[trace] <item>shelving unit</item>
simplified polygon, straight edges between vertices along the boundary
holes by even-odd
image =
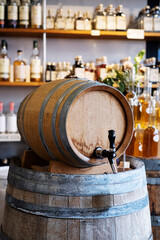
[[[35,87],[33,86],[37,87],[35,86],[40,86],[46,83],[44,82],[0,82],[0,86],[11,86],[22,87],[26,87],[30,86]]]

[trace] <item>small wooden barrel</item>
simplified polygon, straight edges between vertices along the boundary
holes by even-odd
[[[32,170],[22,168],[16,164],[11,164],[8,177],[8,185],[6,195],[6,203],[2,227],[0,235],[0,239],[25,240],[31,239],[46,240],[52,239],[57,240],[91,240],[95,239],[100,240],[152,240],[152,235],[148,196],[145,170],[143,162],[138,160],[127,157],[133,170],[114,174],[80,175],[53,174],[41,172],[37,172]]]
[[[47,160],[60,160],[72,166],[79,167],[89,167],[104,163],[106,159],[99,161],[95,159],[93,154],[96,147],[109,148],[108,134],[108,130],[114,129],[116,133],[116,140],[117,158],[124,152],[130,141],[132,135],[133,125],[132,112],[128,103],[124,96],[116,89],[101,83],[86,80],[74,79],[68,79],[66,80],[59,80],[44,85],[36,89],[25,98],[20,106],[18,113],[18,127],[22,136],[34,152],[41,157]]]
[[[152,227],[154,240],[159,240],[160,238],[160,159],[146,159],[142,158],[143,162],[144,162],[147,174],[147,180],[149,196],[150,203],[150,207],[152,223]]]

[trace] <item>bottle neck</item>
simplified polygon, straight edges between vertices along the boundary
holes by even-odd
[[[7,54],[7,51],[6,46],[3,46],[1,50],[1,53],[5,55]]]
[[[134,88],[135,76],[135,71],[133,68],[131,72],[130,71],[130,76],[129,87],[128,88],[129,92],[134,92]]]
[[[17,56],[17,60],[20,61],[22,60],[22,54],[18,54]]]
[[[33,50],[33,55],[38,55],[39,53],[39,51],[37,47],[34,47]]]

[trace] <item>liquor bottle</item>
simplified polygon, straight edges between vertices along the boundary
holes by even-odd
[[[72,69],[73,71],[72,66],[70,66],[70,62],[66,62],[67,75],[69,75],[72,71]]]
[[[136,129],[134,133],[135,140],[134,145],[134,149],[133,147],[134,151],[133,156],[138,157],[143,157],[143,136],[144,130],[140,128],[140,124],[138,124]]]
[[[6,116],[6,131],[9,133],[16,133],[17,131],[17,116],[14,112],[14,102],[10,102],[9,109],[10,107],[10,111]]]
[[[48,9],[48,16],[46,18],[46,29],[54,29],[54,17],[52,15],[52,10],[50,9]]]
[[[159,137],[159,133],[155,126],[156,124],[155,119],[156,121],[155,114],[155,100],[153,99],[152,101],[150,114],[149,115],[149,123],[148,127],[144,130],[143,141],[143,157],[157,157],[158,153],[158,147]]]
[[[92,24],[91,15],[89,11],[88,10],[85,14],[84,21],[84,30],[91,30],[92,28]]]
[[[58,80],[62,79],[61,75],[62,67],[62,62],[57,62],[56,66],[56,70],[57,74],[56,79]]]
[[[26,81],[26,62],[23,60],[22,55],[23,54],[22,50],[17,50],[17,58],[14,62],[13,66],[14,72],[14,80],[15,82],[19,82]]]
[[[95,81],[95,64],[92,62],[90,62],[89,70],[90,72],[90,80]]]
[[[65,29],[65,17],[63,15],[63,8],[62,10],[61,8],[57,10],[57,12],[55,20],[55,29]]]
[[[78,15],[76,19],[75,20],[75,29],[78,30],[84,30],[85,28],[85,21],[83,17],[83,15],[81,11],[78,11]]]
[[[82,58],[82,56],[78,56],[76,57],[75,58],[74,71],[74,75],[78,77],[79,78],[84,78],[85,74],[84,64]]]
[[[134,104],[134,100],[136,99],[136,94],[134,90],[135,75],[135,67],[132,67],[131,71],[130,72],[130,76],[128,88],[128,91],[125,97],[127,98],[127,100],[131,99],[132,97],[133,101]]]
[[[153,21],[152,17],[150,13],[150,6],[147,5],[144,10],[142,19],[142,23],[144,31],[153,31]]]
[[[7,42],[4,40],[1,41],[1,46],[0,61],[0,81],[9,81],[10,73],[10,60],[7,53]]]
[[[42,28],[42,6],[40,1],[38,0],[33,0],[31,7],[31,28],[33,28],[37,29]]]
[[[68,30],[73,30],[74,28],[74,24],[75,20],[73,16],[72,15],[72,11],[70,8],[67,13],[68,13],[66,18],[65,21],[65,29]]]
[[[51,65],[51,81],[55,81],[56,79],[57,72],[56,71],[55,62],[52,62]]]
[[[48,62],[47,64],[46,71],[46,75],[45,80],[46,82],[50,82],[51,80],[51,62]]]
[[[85,78],[90,80],[90,76],[89,63],[86,63],[85,66],[85,77],[84,75]]]
[[[19,27],[22,28],[28,28],[29,26],[29,4],[27,0],[22,0],[21,5],[19,7]]]
[[[125,31],[126,29],[126,16],[123,9],[123,5],[119,5],[116,10],[116,30],[121,31]]]
[[[6,117],[4,113],[3,115],[3,102],[0,102],[0,133],[4,133],[6,130]]]
[[[153,19],[153,31],[160,31],[160,7],[158,6],[157,5],[154,9],[156,10],[154,10]]]
[[[5,24],[5,1],[4,0],[0,0],[0,28],[4,28]]]
[[[62,64],[61,77],[62,79],[66,77],[67,75],[67,66],[65,61],[63,61]]]
[[[103,4],[99,4],[96,9],[95,16],[95,29],[100,30],[106,30],[106,14],[103,7]]]
[[[40,82],[41,80],[41,60],[39,56],[38,43],[35,39],[33,42],[33,50],[30,61],[30,81],[33,82]]]
[[[150,72],[151,76],[150,77],[150,82],[157,84],[159,81],[159,69],[156,65],[156,59],[157,58],[154,57],[150,58]]]
[[[106,15],[106,30],[110,30],[115,31],[116,29],[116,15],[114,11],[113,5],[111,4],[105,9]]]
[[[10,28],[16,28],[18,24],[18,5],[16,0],[10,0],[10,1],[7,7],[7,26]]]
[[[102,82],[106,77],[106,73],[107,61],[107,57],[106,56],[102,56],[104,57],[100,58],[99,73],[99,77],[98,81]]]
[[[141,125],[141,110],[142,106],[140,100],[139,102],[139,98],[141,93],[140,85],[139,81],[136,85],[136,96],[137,96],[134,102],[134,122],[135,128],[136,128]]]

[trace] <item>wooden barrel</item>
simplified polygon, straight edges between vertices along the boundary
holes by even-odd
[[[117,157],[121,155],[124,152],[130,141],[132,134],[133,125],[132,112],[128,103],[124,96],[116,89],[101,83],[86,80],[74,79],[68,79],[66,80],[60,80],[45,84],[35,90],[26,97],[20,106],[18,113],[18,127],[21,134],[32,150],[41,157],[47,160],[60,160],[70,165],[77,167],[89,167],[104,163],[106,159],[99,161],[93,155],[95,147],[109,148],[108,135],[108,130],[114,129],[116,133],[116,141]]]
[[[148,191],[149,193],[150,207],[152,224],[152,228],[154,240],[159,240],[160,238],[160,159],[147,159],[141,158],[143,161],[145,165],[147,176]]]
[[[52,239],[57,240],[91,240],[95,239],[100,240],[152,240],[152,235],[148,196],[144,163],[141,161],[134,159],[128,157],[132,170],[115,174],[76,175],[38,172],[31,170],[22,168],[16,164],[12,163],[9,170],[8,181],[8,185],[6,195],[6,202],[2,226],[0,235],[0,239],[25,240],[31,239],[46,240]]]

